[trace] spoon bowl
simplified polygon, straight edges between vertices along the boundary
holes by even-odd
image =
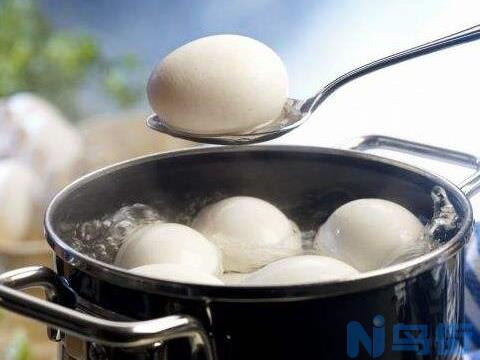
[[[305,123],[313,112],[335,91],[347,83],[360,77],[380,69],[411,59],[457,45],[480,39],[480,25],[475,26],[441,38],[377,60],[355,69],[339,77],[325,86],[313,96],[305,100],[288,98],[281,114],[278,118],[245,133],[205,134],[191,133],[173,128],[163,119],[154,114],[147,119],[146,123],[149,128],[172,136],[196,142],[221,145],[240,145],[258,143],[277,138],[291,131]]]
[[[289,132],[299,126],[308,119],[310,113],[303,108],[304,101],[296,99],[289,98],[286,103],[280,116],[275,120],[239,135],[238,133],[232,134],[227,133],[223,134],[203,134],[191,133],[180,130],[170,126],[161,118],[155,114],[148,117],[146,123],[149,128],[175,137],[197,142],[212,144],[227,145],[237,145],[258,143],[276,138]]]

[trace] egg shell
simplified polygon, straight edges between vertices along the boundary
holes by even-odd
[[[168,55],[154,68],[147,85],[148,98],[153,111],[170,126],[176,129],[191,133],[202,134],[231,134],[244,132],[277,119],[282,113],[288,94],[288,78],[286,69],[282,61],[274,51],[261,42],[244,36],[223,34],[201,38],[182,46]]]
[[[271,204],[258,198],[243,196],[227,198],[202,209],[193,221],[192,226],[218,247],[223,253],[225,271],[239,272],[244,273],[250,272],[271,262],[284,257],[296,255],[302,252],[301,234],[298,228],[281,211]]]
[[[244,280],[251,274],[249,273],[228,272],[226,272],[221,275],[219,275],[219,278],[227,285],[241,285]]]
[[[180,224],[156,222],[155,223],[143,226],[129,235],[116,256],[115,263],[118,266],[129,269],[150,264],[158,264],[167,263],[187,266],[196,268],[206,273],[213,274],[218,274],[222,273],[222,265],[221,254],[217,247],[206,239],[203,235],[191,228]]]
[[[25,238],[30,228],[33,214],[33,209],[34,195],[33,188],[36,182],[35,174],[24,164],[15,160],[2,160],[0,163],[0,205],[0,237],[0,241],[5,242],[13,242],[21,240]]]
[[[167,281],[171,281],[185,283],[190,283],[208,285],[223,285],[223,282],[219,279],[211,274],[200,271],[197,268],[184,265],[172,264],[150,264],[131,269],[132,272],[136,274]]]
[[[27,162],[38,175],[46,187],[42,192],[48,192],[47,197],[51,196],[61,187],[65,185],[78,175],[81,162],[85,150],[85,146],[79,131],[63,116],[57,108],[46,100],[36,95],[29,93],[18,93],[8,98],[5,104],[7,113],[7,119],[12,127],[19,131],[19,142],[14,155]]]
[[[300,255],[279,260],[267,265],[248,276],[242,283],[244,285],[264,286],[287,285],[297,285],[311,283],[316,283],[337,281],[351,279],[358,275],[358,271],[349,265],[336,259],[328,257],[315,255]]]
[[[380,199],[359,199],[345,204],[338,208],[333,213],[320,228],[315,238],[314,247],[324,254],[341,260],[351,265],[361,271],[368,271],[380,268],[389,264],[394,259],[402,256],[401,252],[406,252],[418,246],[417,242],[422,241],[423,226],[419,219],[408,210],[401,206],[391,201]]]

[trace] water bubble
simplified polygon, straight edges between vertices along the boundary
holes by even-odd
[[[439,186],[433,186],[431,193],[431,197],[433,201],[433,215],[431,219],[425,226],[421,237],[414,245],[407,248],[403,248],[399,247],[391,257],[386,261],[385,266],[396,264],[419,257],[433,250],[453,237],[460,223],[458,215],[445,190]]]
[[[174,214],[172,209],[166,208],[161,214],[153,207],[138,203],[121,207],[115,212],[101,218],[75,224],[67,223],[59,225],[65,239],[70,239],[69,243],[76,250],[88,256],[107,263],[113,263],[116,255],[125,240],[130,234],[141,226],[158,221],[167,221],[190,225],[195,215],[204,207],[225,197],[223,193],[216,193],[208,197],[186,201],[186,206],[182,210]],[[424,255],[439,246],[452,237],[460,222],[454,207],[448,198],[447,194],[443,188],[436,186],[432,189],[431,195],[433,202],[433,215],[431,219],[425,226],[421,239],[408,248],[399,248],[385,261],[384,266],[396,264]],[[315,224],[315,229],[303,229],[302,234],[303,254],[314,254],[313,241],[319,224]]]
[[[141,204],[132,204],[134,205],[124,206],[114,213],[107,215],[102,218],[75,224],[61,224],[61,228],[63,232],[71,233],[70,242],[71,246],[76,250],[95,259],[109,263],[113,263],[116,255],[121,246],[127,237],[140,226],[161,220],[160,214],[153,208],[147,205]]]

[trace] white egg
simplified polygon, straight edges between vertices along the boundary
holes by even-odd
[[[219,279],[211,274],[200,271],[196,268],[183,265],[173,264],[150,264],[131,269],[133,273],[157,279],[170,281],[190,283],[209,285],[223,285],[223,282]]]
[[[239,285],[251,274],[249,273],[228,272],[222,273],[224,274],[219,275],[219,278],[227,285]]]
[[[47,101],[35,95],[28,93],[19,93],[8,98],[5,103],[6,113],[5,117],[12,135],[16,132],[15,149],[13,156],[19,157],[30,165],[53,194],[60,187],[72,180],[78,173],[78,166],[83,155],[84,147],[83,141],[79,132],[54,106]]]
[[[274,120],[280,116],[287,99],[288,91],[288,78],[286,69],[282,61],[274,51],[259,41],[239,35],[216,35],[198,39],[180,47],[168,55],[156,66],[151,75],[147,87],[148,98],[153,111],[173,127],[186,132],[203,134],[242,133]]]
[[[211,274],[218,274],[222,273],[222,265],[221,254],[217,247],[209,241],[200,233],[184,225],[171,223],[165,223],[157,222],[152,224],[146,225],[130,234],[120,249],[115,260],[115,264],[121,267],[129,269],[150,264],[156,264],[169,263],[196,268],[203,272]]]
[[[37,179],[29,167],[18,161],[12,160],[2,160],[0,164],[0,242],[9,242],[21,240],[26,236],[30,228],[32,219],[34,196],[33,188]]]
[[[389,264],[393,258],[401,256],[400,252],[405,252],[412,248],[417,247],[417,242],[422,241],[423,226],[419,219],[408,210],[393,202],[381,199],[359,199],[345,204],[338,208],[333,213],[320,228],[315,239],[314,246],[323,254],[337,258],[355,267],[360,271],[367,271],[377,269]]]
[[[348,264],[333,258],[323,256],[311,255],[301,255],[282,259],[272,263],[258,270],[250,275],[243,281],[243,285],[291,285],[311,283],[329,282],[334,281],[353,279],[359,272]]]
[[[271,204],[263,200],[253,197],[240,196],[224,199],[201,210],[194,220],[192,226],[221,249],[224,256],[224,270],[245,273],[256,269],[280,258],[299,254],[302,250],[301,235],[297,227],[281,211]]]

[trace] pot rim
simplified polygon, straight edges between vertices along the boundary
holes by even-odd
[[[471,204],[463,192],[451,181],[414,166],[391,159],[359,151],[309,146],[285,145],[251,145],[249,146],[212,146],[190,149],[176,150],[148,155],[124,161],[95,171],[81,177],[60,191],[52,200],[46,210],[44,221],[45,237],[57,256],[70,265],[94,277],[119,286],[167,296],[201,299],[206,301],[217,300],[236,302],[241,301],[257,302],[266,301],[287,301],[336,296],[369,290],[396,283],[413,277],[445,261],[459,252],[469,240],[473,231],[473,216]],[[354,279],[341,281],[280,286],[238,286],[224,285],[220,286],[182,283],[156,279],[134,274],[125,269],[89,257],[77,251],[65,242],[61,238],[54,230],[52,218],[56,208],[68,194],[92,180],[123,168],[151,161],[181,156],[189,156],[209,153],[248,152],[258,151],[294,152],[318,153],[350,158],[354,158],[374,163],[380,163],[398,168],[424,177],[456,194],[465,209],[465,215],[461,227],[453,238],[435,250],[411,260],[376,270],[363,273]]]

